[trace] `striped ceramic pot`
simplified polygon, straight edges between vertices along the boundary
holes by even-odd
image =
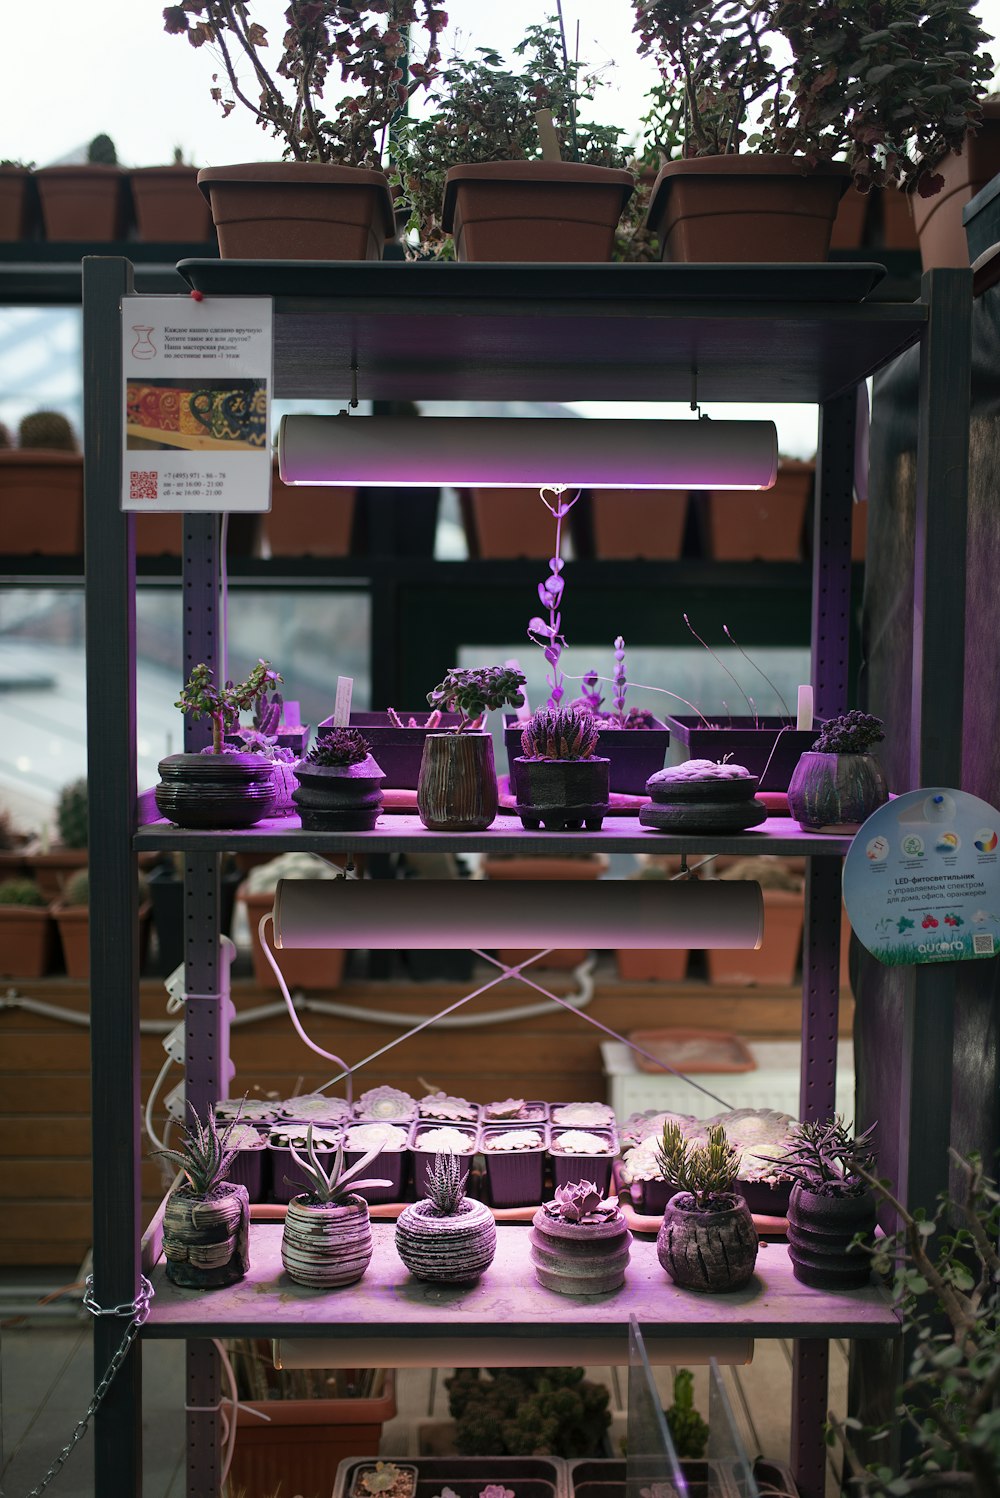
[[[297,1283],[310,1287],[325,1289],[354,1283],[363,1277],[373,1255],[373,1243],[367,1203],[360,1197],[349,1197],[341,1204],[313,1202],[306,1193],[292,1198],[287,1207],[281,1249],[282,1263],[289,1277]]]
[[[418,1279],[434,1282],[461,1284],[474,1282],[490,1266],[496,1252],[496,1225],[492,1213],[484,1203],[464,1198],[455,1213],[442,1214],[432,1201],[426,1199],[405,1207],[397,1221],[395,1246],[404,1265]]]
[[[498,792],[491,735],[483,732],[428,734],[424,742],[417,788],[417,803],[420,820],[430,831],[483,831],[492,824],[498,812]]]

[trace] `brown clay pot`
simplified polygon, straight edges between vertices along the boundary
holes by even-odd
[[[626,982],[666,981],[679,982],[685,978],[689,959],[689,951],[677,949],[618,949],[615,955],[619,977]]]
[[[799,561],[803,553],[803,532],[807,509],[815,483],[815,464],[788,459],[780,464],[774,486],[768,490],[713,490],[705,496],[701,515],[704,544],[707,554],[717,560],[755,560]]]
[[[693,1209],[693,1198],[681,1192],[667,1203],[656,1243],[658,1261],[673,1281],[682,1288],[709,1293],[723,1293],[743,1288],[752,1277],[758,1249],[758,1239],[749,1208],[742,1197],[732,1193],[727,1199],[732,1205],[713,1211],[698,1212]]]
[[[681,553],[689,497],[685,491],[661,490],[599,489],[590,492],[595,555],[608,559],[678,559]]]
[[[573,859],[564,857],[543,855],[531,855],[514,858],[485,858],[483,868],[485,878],[504,880],[590,880],[600,878],[608,869],[607,859],[601,856],[591,859]],[[577,967],[588,957],[588,949],[555,949],[532,967],[569,971]],[[497,955],[505,964],[513,966],[531,956],[529,949],[499,949]]]
[[[764,888],[762,892],[764,907],[764,929],[761,947],[756,950],[710,950],[705,953],[710,983],[748,985],[790,985],[794,983],[798,967],[804,921],[804,894],[800,891]]]
[[[67,976],[74,981],[87,982],[90,976],[90,912],[88,906],[70,906],[57,901],[51,908],[58,930],[64,958]],[[139,906],[139,954],[140,968],[145,966],[152,906],[148,901]]]
[[[909,200],[920,248],[922,268],[926,270],[943,267],[967,267],[969,263],[968,246],[961,212],[974,195],[1000,172],[1000,102],[983,104],[983,120],[978,132],[967,134],[963,151],[950,153],[935,165],[934,172],[944,177],[944,187],[929,199],[910,193]]]
[[[880,245],[886,249],[916,251],[919,245],[908,195],[894,188],[874,188],[876,224],[881,221]]]
[[[51,970],[54,953],[54,938],[55,932],[50,910],[46,907],[16,906],[0,906],[0,978],[40,979]]]
[[[0,241],[9,242],[21,240],[27,236],[29,225],[29,189],[31,174],[27,168],[12,166],[0,166]]]
[[[327,991],[336,990],[342,984],[346,956],[345,951],[337,949],[318,950],[284,950],[277,956],[288,990]],[[261,917],[272,909],[274,896],[269,893],[251,893],[242,885],[237,891],[237,897],[245,906],[250,929],[252,962],[255,981],[261,989],[279,992],[278,981],[262,950],[258,928]]]
[[[83,550],[83,460],[81,454],[33,449],[0,450],[0,511],[4,518],[2,548],[6,554],[81,555]]]
[[[50,241],[111,242],[124,237],[124,193],[125,175],[117,165],[91,164],[47,167],[34,173],[40,199],[45,238]]]
[[[435,831],[485,831],[495,819],[498,808],[498,793],[491,736],[484,732],[427,734],[424,745],[417,790],[418,813],[424,826]]]
[[[385,242],[395,236],[395,222],[387,178],[380,171],[309,162],[265,162],[201,169],[197,183],[210,203],[222,258],[297,260],[380,260]]]
[[[551,512],[540,502],[537,490],[480,487],[460,490],[459,495],[462,516],[470,557],[481,558],[547,558],[552,550],[554,532]]]
[[[194,243],[210,241],[215,238],[210,209],[199,189],[197,168],[183,165],[165,165],[131,170],[129,174],[139,238],[146,242],[175,243],[179,242]]]
[[[343,557],[350,552],[356,493],[353,488],[283,484],[275,464],[272,475],[271,510],[263,518],[267,548],[271,556],[296,556]]]
[[[647,226],[659,236],[662,260],[686,262],[825,262],[839,202],[849,180],[849,168],[840,164],[822,164],[810,170],[802,157],[732,154],[691,158],[667,163],[661,169],[652,190]]]
[[[843,194],[838,207],[831,234],[830,247],[835,248],[853,249],[860,248],[864,242],[865,232],[871,204],[871,193],[862,193],[851,184]]]
[[[447,172],[442,225],[454,237],[456,260],[505,262],[518,261],[571,262],[610,261],[613,250],[615,233],[621,214],[634,189],[631,174],[623,170],[572,162],[528,161],[500,161],[453,167]]]

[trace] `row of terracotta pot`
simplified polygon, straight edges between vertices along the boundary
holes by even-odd
[[[134,232],[142,242],[200,244],[214,240],[215,233],[208,204],[197,185],[197,168],[180,165],[124,170],[116,165],[84,164],[48,167],[34,172],[18,166],[0,166],[0,241],[9,242],[28,239],[38,227],[42,238],[50,242],[105,243],[123,240]]]
[[[57,932],[66,974],[71,980],[85,982],[89,979],[90,937],[89,909],[88,905],[72,905],[59,900],[47,906],[0,906],[0,978],[42,979],[58,967],[56,936]],[[151,904],[141,904],[139,911],[139,937],[140,963],[144,962],[150,926]]]

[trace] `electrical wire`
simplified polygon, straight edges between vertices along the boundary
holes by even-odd
[[[353,1100],[353,1088],[350,1068],[338,1055],[328,1052],[318,1045],[310,1038],[300,1022],[283,976],[265,935],[266,924],[271,922],[273,930],[273,913],[269,911],[263,914],[258,924],[258,935],[262,950],[278,981],[281,992],[294,1028],[305,1045],[317,1054],[343,1068],[343,1075],[347,1080],[346,1096],[349,1103]]]
[[[170,1066],[174,1064],[173,1057],[168,1054],[152,1086],[146,1101],[144,1116],[145,1127],[147,1135],[157,1150],[162,1150],[166,1148],[165,1142],[159,1138],[154,1129],[152,1119],[154,1104]]]

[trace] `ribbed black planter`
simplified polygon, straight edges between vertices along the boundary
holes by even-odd
[[[599,830],[608,809],[610,759],[601,757],[577,760],[539,760],[519,757],[514,760],[514,779],[518,790],[516,808],[525,829],[577,830],[585,826],[589,830]]]
[[[692,1196],[681,1192],[667,1203],[656,1246],[658,1260],[674,1282],[683,1288],[712,1293],[723,1293],[743,1288],[752,1277],[758,1249],[758,1238],[749,1209],[743,1198],[733,1193],[726,1199],[733,1205],[713,1211],[695,1211]]]
[[[866,1192],[860,1196],[821,1196],[796,1183],[791,1193],[788,1209],[788,1245],[794,1276],[802,1283],[817,1289],[845,1290],[862,1288],[870,1282],[871,1262],[863,1247],[849,1247],[857,1234],[862,1234],[869,1243],[873,1242],[876,1219],[876,1204],[872,1193]]]
[[[727,832],[744,830],[758,825],[767,818],[766,806],[754,798],[758,780],[753,776],[726,779],[713,777],[700,780],[671,780],[671,769],[666,769],[651,777],[646,786],[651,801],[639,809],[640,825],[663,831],[686,831]]]
[[[346,766],[318,766],[302,760],[294,768],[299,787],[291,797],[299,813],[303,830],[320,831],[348,831],[371,830],[374,826],[383,802],[382,786],[385,775],[371,754],[359,763]]]
[[[222,829],[249,827],[271,814],[276,803],[272,764],[259,755],[226,752],[222,754],[176,754],[159,761],[160,782],[154,792],[157,807],[163,817],[180,827]]]

